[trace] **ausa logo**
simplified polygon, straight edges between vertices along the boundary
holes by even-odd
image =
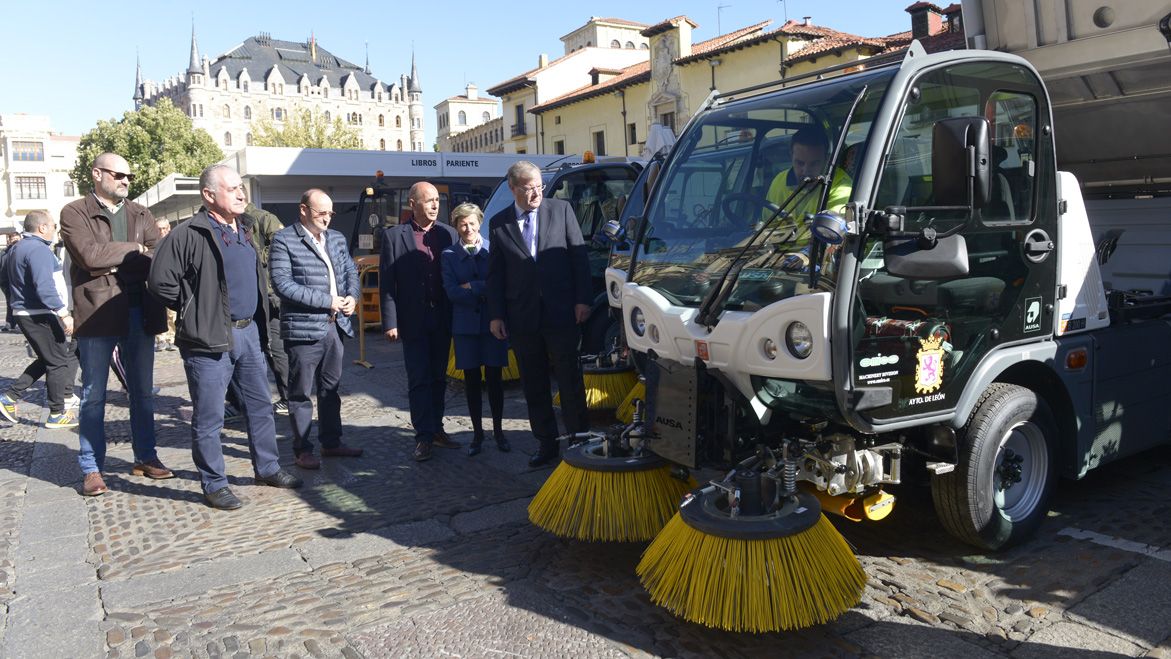
[[[1035,332],[1041,330],[1042,305],[1042,297],[1026,298],[1025,305],[1023,332]]]
[[[676,429],[681,429],[684,427],[680,421],[666,417],[660,416],[656,416],[655,421],[658,424],[664,425],[671,428]]]

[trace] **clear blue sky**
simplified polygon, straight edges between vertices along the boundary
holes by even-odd
[[[132,106],[136,50],[141,59],[144,78],[160,81],[187,68],[193,18],[200,52],[214,58],[255,34],[268,31],[274,38],[297,41],[315,34],[318,44],[343,58],[362,65],[368,42],[371,71],[385,82],[397,81],[401,73],[409,73],[412,47],[416,55],[426,108],[427,145],[434,143],[434,105],[445,98],[462,92],[467,81],[484,89],[534,67],[540,53],[548,53],[551,59],[562,54],[560,37],[583,25],[591,16],[616,17],[652,24],[683,13],[700,25],[693,38],[699,41],[771,18],[777,28],[787,18],[810,16],[815,24],[865,36],[881,36],[910,29],[909,0],[690,0],[637,2],[609,0],[512,3],[463,0],[422,2],[309,2],[181,3],[136,1],[4,0],[0,5],[5,31],[5,46],[0,59],[0,113],[49,114],[55,132],[77,135],[90,130],[99,119],[119,117]]]

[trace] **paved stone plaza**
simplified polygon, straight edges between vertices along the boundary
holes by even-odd
[[[830,625],[786,634],[730,634],[682,622],[650,603],[633,572],[643,546],[586,544],[559,540],[527,524],[525,506],[550,472],[525,464],[536,443],[526,432],[523,400],[515,383],[507,390],[506,423],[515,451],[501,455],[489,441],[479,457],[439,448],[431,462],[414,464],[400,348],[373,340],[368,347],[373,370],[352,365],[358,345],[351,340],[342,389],[345,442],[366,449],[361,459],[325,459],[321,471],[300,471],[306,486],[293,492],[254,485],[242,425],[230,423],[223,437],[231,484],[246,506],[236,512],[215,511],[203,503],[189,449],[189,403],[178,352],[156,353],[157,423],[161,458],[179,477],[163,482],[129,476],[128,411],[124,393],[111,392],[107,420],[112,446],[105,466],[110,493],[90,500],[80,497],[76,431],[44,431],[43,388],[38,383],[21,406],[21,423],[0,428],[0,657],[255,657],[510,656],[541,657],[714,656],[1050,657],[1171,656],[1171,449],[1166,448],[1108,467],[1084,482],[1061,484],[1050,516],[1033,542],[1000,555],[977,556],[942,532],[921,482],[899,488],[900,503],[889,521],[868,526],[833,520],[856,549],[870,579],[862,604]],[[15,377],[28,361],[20,334],[0,334],[0,384]],[[449,434],[465,444],[471,434],[460,386],[449,387]],[[278,416],[284,465],[292,465],[288,420]]]

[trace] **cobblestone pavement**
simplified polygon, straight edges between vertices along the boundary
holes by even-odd
[[[327,459],[299,491],[276,490],[254,484],[242,425],[228,424],[223,437],[231,484],[247,506],[225,513],[204,506],[190,455],[186,384],[177,352],[156,353],[157,424],[161,457],[179,476],[160,482],[131,477],[126,398],[118,391],[109,397],[107,479],[112,492],[90,500],[79,497],[75,432],[41,430],[43,389],[38,384],[21,405],[21,423],[0,428],[0,656],[219,657],[541,656],[608,657],[652,656],[965,657],[1171,656],[1171,448],[1109,466],[1082,482],[1062,484],[1036,540],[1008,552],[983,557],[948,537],[935,519],[926,487],[912,483],[899,488],[900,503],[887,522],[860,526],[833,519],[859,556],[870,579],[862,603],[831,624],[787,634],[732,634],[683,623],[651,603],[633,572],[643,545],[575,543],[558,539],[528,525],[524,508],[550,471],[528,469],[525,460],[536,444],[525,431],[523,399],[515,383],[507,391],[506,427],[517,450],[502,455],[489,443],[477,458],[441,449],[430,463],[414,464],[400,348],[372,341],[369,370],[347,363],[343,386],[344,440],[367,451],[361,459]],[[0,385],[15,377],[27,361],[20,335],[0,334]],[[465,444],[471,432],[459,384],[449,387],[449,433]],[[292,464],[287,418],[278,417],[284,464]]]

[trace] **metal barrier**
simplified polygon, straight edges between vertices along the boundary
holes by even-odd
[[[374,366],[366,360],[365,351],[365,333],[367,322],[366,317],[368,310],[376,319],[380,319],[380,302],[378,298],[378,287],[376,286],[371,289],[365,286],[367,275],[373,272],[376,278],[380,267],[376,264],[363,265],[359,270],[360,294],[360,299],[357,304],[359,356],[353,363],[368,369]]]

